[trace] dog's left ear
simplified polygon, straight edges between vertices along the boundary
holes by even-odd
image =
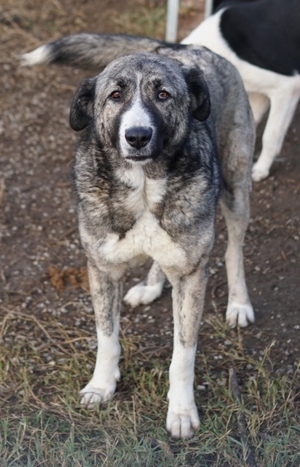
[[[89,124],[93,117],[93,106],[95,94],[96,76],[95,78],[87,79],[82,82],[80,86],[75,95],[71,104],[70,115],[69,120],[71,128],[76,131],[79,131],[83,129]]]
[[[201,74],[200,70],[197,70],[197,68],[190,68],[188,69],[184,68],[183,70],[188,89],[191,95],[192,103],[192,116],[199,121],[203,121],[207,119],[210,113],[211,108],[209,92],[207,85]]]

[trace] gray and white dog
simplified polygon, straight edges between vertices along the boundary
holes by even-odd
[[[150,256],[154,261],[146,280],[132,288],[124,298],[132,306],[149,303],[161,295],[166,275],[172,286],[174,325],[174,347],[170,371],[169,405],[167,419],[167,428],[173,437],[189,438],[200,424],[193,394],[194,365],[198,333],[202,312],[207,279],[207,262],[213,244],[216,207],[221,186],[220,200],[228,229],[228,244],[226,254],[229,295],[226,316],[229,324],[245,326],[254,320],[253,310],[249,300],[244,275],[242,246],[249,217],[249,194],[255,134],[253,118],[242,82],[234,67],[230,63],[204,48],[184,47],[172,49],[151,40],[157,53],[139,53],[122,57],[110,63],[101,74],[82,83],[75,96],[71,107],[70,122],[74,130],[83,130],[76,150],[75,179],[78,197],[78,209],[80,236],[87,255],[90,286],[95,315],[98,340],[96,365],[92,379],[81,392],[81,403],[89,407],[110,399],[113,395],[120,375],[119,368],[120,345],[118,340],[120,307],[122,296],[122,278],[129,263],[141,256]],[[65,48],[65,56],[88,61],[90,49],[86,40],[84,49]],[[97,67],[104,67],[107,53],[98,49]]]

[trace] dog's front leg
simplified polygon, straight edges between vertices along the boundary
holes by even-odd
[[[91,408],[96,405],[112,398],[115,391],[117,381],[120,377],[118,364],[120,355],[119,332],[120,306],[122,295],[122,283],[120,278],[110,273],[101,271],[93,264],[89,261],[88,266],[88,271],[91,295],[94,309],[98,344],[96,363],[92,379],[80,392],[81,398],[81,404]]]
[[[207,259],[203,259],[194,272],[188,275],[174,278],[172,275],[167,274],[173,287],[172,295],[173,299],[174,331],[174,347],[171,365],[170,366],[170,388],[168,393],[169,405],[167,417],[167,428],[173,437],[178,438],[187,438],[191,437],[200,424],[197,410],[194,399],[193,385],[194,379],[194,366],[197,343],[198,332],[203,309],[204,299],[207,280],[206,267]]]

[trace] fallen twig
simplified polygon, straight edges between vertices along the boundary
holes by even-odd
[[[236,373],[234,368],[229,368],[229,386],[231,390],[235,400],[237,407],[237,416],[238,430],[242,444],[243,448],[243,452],[244,460],[248,467],[256,467],[255,458],[248,440],[248,435],[245,417],[241,409],[241,397],[240,390],[238,385]]]
[[[5,180],[6,179],[2,178],[0,180],[0,207],[3,204],[5,188]]]

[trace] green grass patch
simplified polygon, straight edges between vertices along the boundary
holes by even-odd
[[[239,333],[231,332],[231,346],[224,354],[224,362],[215,361],[216,348],[213,344],[197,354],[195,393],[202,422],[200,430],[189,441],[174,441],[168,437],[165,427],[167,408],[168,374],[169,359],[165,347],[157,351],[157,357],[152,357],[153,350],[142,348],[139,337],[123,336],[122,341],[121,379],[114,400],[93,412],[79,407],[78,392],[91,376],[95,353],[90,348],[86,329],[72,330],[72,337],[67,338],[65,328],[52,318],[42,321],[29,315],[11,313],[4,318],[2,349],[0,360],[0,439],[1,467],[114,466],[202,466],[239,467],[247,464],[246,459],[250,449],[255,458],[257,467],[298,467],[300,463],[299,376],[298,368],[287,376],[278,376],[272,366],[272,348],[266,348],[263,356],[257,359],[246,355],[241,346]],[[242,397],[238,405],[228,383],[228,369],[234,366],[239,380]],[[226,326],[217,321],[209,324],[213,343],[226,337]],[[243,413],[247,435],[247,446],[242,443],[237,418]],[[18,331],[19,326],[29,329],[31,338],[24,338]]]

